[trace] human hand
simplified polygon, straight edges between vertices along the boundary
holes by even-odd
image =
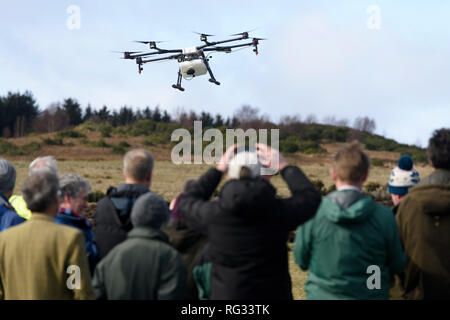
[[[235,145],[230,146],[222,156],[220,161],[216,168],[218,170],[224,173],[226,173],[228,170],[228,166],[231,160],[235,155],[235,152],[237,148],[237,144],[233,144]]]
[[[259,143],[256,144],[257,150],[257,154],[260,158],[260,160],[263,166],[267,168],[270,168],[277,171],[280,171],[289,164],[287,162],[286,159],[277,151],[279,150],[274,149],[267,145]]]

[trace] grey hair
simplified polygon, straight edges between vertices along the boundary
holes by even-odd
[[[30,165],[29,166],[29,172],[30,174],[35,170],[42,167],[46,167],[50,169],[55,175],[58,175],[58,169],[56,159],[52,156],[47,156],[43,157],[39,157],[32,161]]]
[[[57,175],[48,167],[41,167],[32,170],[32,171],[24,183],[22,189],[22,194],[29,210],[42,213],[46,211],[56,199],[59,188],[59,183]]]
[[[64,174],[59,177],[59,184],[62,195],[60,196],[64,197],[66,195],[72,198],[78,197],[82,190],[87,190],[85,191],[89,193],[91,189],[89,182],[84,178],[78,175],[74,174]]]
[[[124,168],[124,172],[126,176],[138,181],[144,181],[153,169],[154,165],[154,160],[152,154],[148,151],[144,149],[135,149],[130,151],[125,154],[123,162]]]

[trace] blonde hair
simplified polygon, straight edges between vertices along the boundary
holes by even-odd
[[[370,166],[370,159],[368,155],[364,152],[361,144],[357,141],[353,141],[342,146],[337,152],[334,157],[333,164],[333,168],[335,172],[338,179],[344,182],[351,183],[355,184],[361,182],[367,174],[369,170]]]

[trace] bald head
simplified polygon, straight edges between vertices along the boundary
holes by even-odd
[[[151,176],[152,171],[154,166],[154,160],[152,154],[148,151],[144,149],[136,149],[130,151],[125,155],[124,160],[124,165],[123,172],[127,183],[136,183],[141,184],[146,186],[150,186]]]

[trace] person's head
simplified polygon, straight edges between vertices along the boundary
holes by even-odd
[[[43,157],[39,157],[32,161],[30,165],[29,166],[29,172],[30,174],[36,169],[44,167],[48,168],[56,175],[58,175],[58,170],[57,163],[54,157],[50,156],[47,156]]]
[[[256,153],[247,151],[242,151],[232,158],[229,164],[228,173],[228,179],[252,179],[259,178],[261,174],[262,165]]]
[[[88,194],[91,189],[90,185],[87,180],[80,176],[75,174],[64,174],[59,177],[59,182],[61,193],[62,201],[60,205],[63,208],[68,209],[78,214],[82,214],[88,207]]]
[[[126,183],[130,183],[138,184],[142,185],[146,187],[150,187],[153,167],[154,167],[154,160],[152,154],[148,151],[144,149],[137,149],[127,152],[123,161],[124,162],[123,173],[125,177]]]
[[[345,185],[352,185],[361,188],[368,176],[370,165],[370,157],[364,152],[360,143],[354,140],[353,142],[345,144],[338,150],[334,157],[332,167],[330,171],[331,176],[337,187]]]
[[[57,175],[52,170],[47,167],[44,167],[33,170],[24,183],[22,187],[22,194],[29,210],[33,212],[44,213],[54,216],[57,214],[59,205],[58,193],[59,189],[59,183]]]
[[[149,192],[144,194],[138,198],[133,206],[131,214],[131,221],[134,227],[148,227],[156,229],[160,229],[169,219],[169,212],[167,203],[159,196],[153,192]]]
[[[14,167],[8,160],[4,159],[0,159],[0,194],[7,198],[8,199],[12,194],[15,185],[16,179],[16,171]]]
[[[429,141],[428,149],[427,150],[428,156],[434,168],[439,169],[443,169],[450,170],[450,129],[441,128],[443,129],[436,130],[433,134]]]
[[[185,182],[183,186],[183,193],[187,191],[197,180],[198,182],[198,178],[188,178]]]
[[[388,189],[391,195],[392,201],[396,206],[405,197],[408,192],[409,188],[417,184],[420,180],[419,173],[413,167],[413,159],[409,155],[405,155],[400,158],[398,162],[398,166],[392,170],[391,175],[389,179],[388,185]]]

